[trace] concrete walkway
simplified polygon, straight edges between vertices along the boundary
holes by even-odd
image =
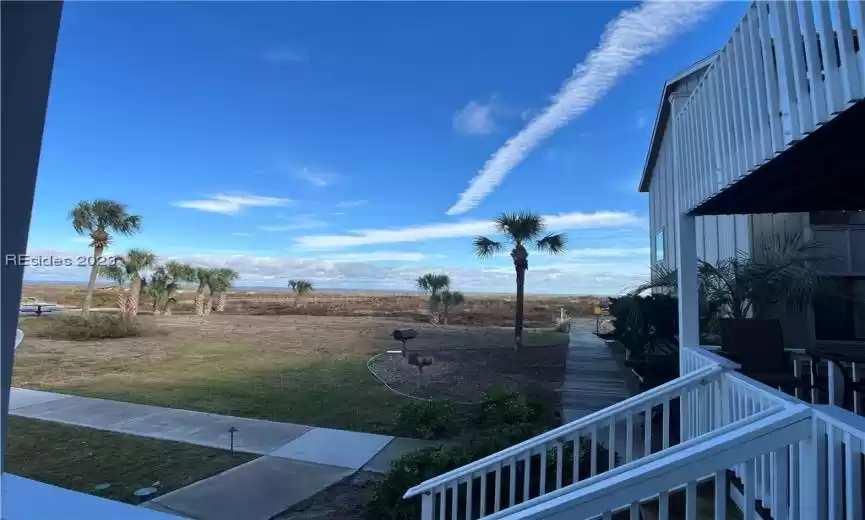
[[[575,320],[571,324],[569,348],[564,379],[562,401],[562,418],[564,422],[569,422],[590,414],[630,397],[623,372],[608,346],[594,334],[595,320]]]
[[[13,387],[10,399],[10,414],[20,416],[140,436],[226,449],[230,446],[229,427],[235,427],[235,450],[261,455],[258,459],[149,501],[146,507],[199,520],[215,520],[243,518],[249,520],[268,519],[359,470],[385,473],[392,461],[407,453],[441,443],[358,432],[228,416],[23,389]]]

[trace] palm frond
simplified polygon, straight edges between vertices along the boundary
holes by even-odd
[[[516,244],[522,244],[536,239],[543,234],[545,226],[543,219],[539,214],[527,211],[513,213],[503,213],[497,216],[493,221],[495,229],[505,235]]]
[[[95,226],[95,219],[91,203],[87,201],[79,201],[69,213],[69,217],[72,221],[73,227],[78,234],[83,234],[88,231],[92,231]]]
[[[129,276],[125,268],[120,263],[115,263],[115,264],[99,266],[97,269],[97,277],[113,281],[119,285],[123,285],[128,281]]]
[[[447,307],[455,307],[460,305],[465,302],[465,297],[461,292],[457,291],[444,290],[437,296],[441,302],[443,304]]]
[[[556,234],[549,234],[538,240],[536,246],[539,251],[551,254],[562,254],[566,249],[566,236],[561,233]]]
[[[486,258],[494,256],[501,253],[504,249],[503,244],[490,239],[486,237],[478,236],[480,237],[475,238],[473,242],[474,254],[480,258]]]

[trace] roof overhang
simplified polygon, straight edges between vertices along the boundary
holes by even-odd
[[[674,76],[665,83],[657,111],[656,118],[639,186],[639,192],[648,192],[651,179],[651,175],[669,118],[670,105],[668,99],[681,80],[709,66],[717,56],[717,51]]]

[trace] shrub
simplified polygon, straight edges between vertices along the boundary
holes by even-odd
[[[403,406],[398,413],[397,424],[398,429],[406,435],[429,439],[441,438],[453,432],[456,428],[456,414],[452,405],[445,401],[423,401],[419,402],[412,402]]]
[[[372,520],[415,520],[420,517],[420,497],[405,500],[401,498],[407,490],[431,478],[492,454],[543,432],[547,428],[537,423],[519,423],[488,430],[461,446],[434,448],[412,453],[394,461],[385,479],[375,485],[373,498],[367,506],[367,519]],[[590,475],[590,441],[582,438],[579,443],[580,455],[579,473],[581,481]],[[573,442],[563,445],[563,485],[573,482]],[[540,455],[534,455],[530,465],[530,496],[537,496],[540,488]],[[551,490],[556,481],[556,452],[552,449],[547,455],[546,475],[547,491]],[[518,483],[515,499],[521,502],[525,467],[523,461],[517,461],[513,477]],[[608,451],[604,446],[598,445],[597,468],[599,472],[606,471],[608,464]],[[509,503],[507,483],[511,478],[509,465],[501,469],[503,501]],[[495,486],[488,484],[486,497],[487,511],[493,511]],[[473,504],[479,504],[481,499],[478,475],[473,486]],[[461,497],[458,510],[465,511],[465,499]]]
[[[477,417],[477,424],[482,428],[497,428],[507,425],[522,425],[540,422],[545,409],[537,403],[531,403],[523,396],[516,392],[500,389],[495,389],[485,393]]]
[[[59,340],[83,341],[103,339],[110,339],[142,336],[142,329],[137,321],[127,321],[118,315],[95,313],[88,315],[71,314],[33,320],[39,322],[32,327],[34,334],[38,337]]]
[[[663,343],[677,346],[678,322],[678,307],[677,300],[670,296],[662,294],[655,294],[644,297],[631,295],[611,299],[610,312],[613,317],[613,337],[622,343],[629,352],[630,357],[642,357],[647,353],[653,351],[656,345]]]

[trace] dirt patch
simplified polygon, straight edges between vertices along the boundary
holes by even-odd
[[[556,346],[529,348],[517,351],[511,349],[431,350],[423,352],[424,357],[432,358],[434,364],[424,367],[422,373],[399,354],[380,356],[370,364],[375,374],[395,390],[408,395],[429,399],[444,399],[467,403],[478,403],[485,392],[495,389],[519,390],[539,398],[544,402],[550,402],[552,395],[559,391],[564,368],[563,361],[566,355],[567,342]]]
[[[375,473],[361,471],[332,486],[312,497],[296,505],[289,510],[277,516],[272,520],[365,520],[366,505],[372,498],[375,483],[384,477]]]

